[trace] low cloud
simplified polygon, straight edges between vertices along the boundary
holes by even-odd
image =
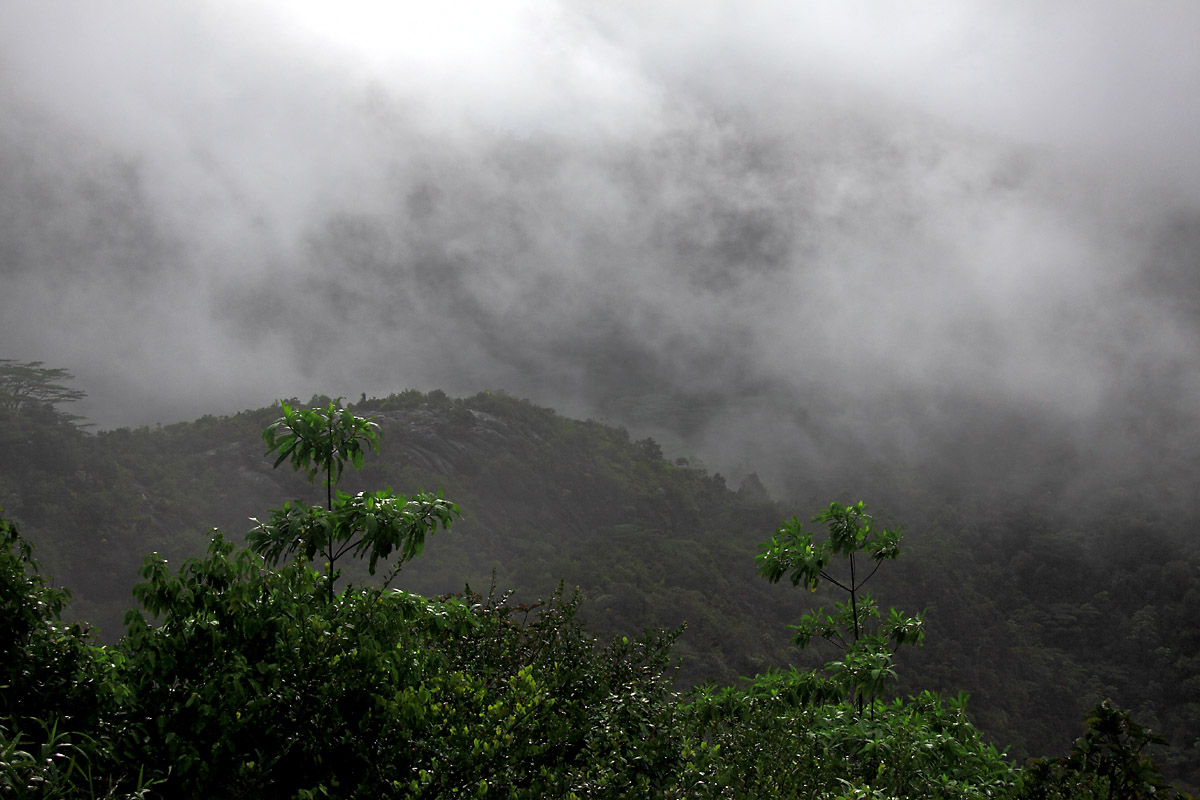
[[[999,441],[1054,439],[1084,462],[1141,467],[1137,453],[1166,448],[1182,460],[1195,423],[1200,164],[1191,152],[1200,136],[1200,58],[1188,36],[1200,16],[1191,3],[1134,4],[932,3],[917,9],[848,2],[829,9],[729,3],[611,3],[591,8],[544,0],[474,27],[436,16],[380,18],[398,30],[395,49],[360,24],[323,32],[318,15],[282,5],[11,4],[0,12],[0,281],[0,331],[6,355],[70,368],[91,396],[83,412],[103,425],[152,424],[265,404],[280,396],[384,394],[410,387],[465,393],[500,388],[570,413],[622,422],[723,469],[766,464],[778,475],[875,454],[921,465],[967,438],[955,458],[986,460]]]

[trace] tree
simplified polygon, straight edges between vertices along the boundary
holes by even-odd
[[[1040,758],[1032,760],[1023,776],[1022,800],[1052,800],[1081,797],[1109,800],[1147,800],[1151,798],[1184,798],[1188,797],[1166,782],[1152,758],[1146,751],[1149,747],[1167,744],[1167,739],[1134,721],[1130,712],[1120,707],[1109,698],[1091,708],[1084,721],[1085,733],[1075,742],[1067,758]]]
[[[80,418],[59,411],[55,406],[60,403],[77,401],[85,397],[85,392],[65,386],[61,382],[73,380],[74,376],[65,369],[44,367],[41,361],[21,362],[11,359],[0,359],[0,408],[16,413],[37,408],[48,408],[61,418],[71,421]]]
[[[304,471],[310,483],[323,471],[327,498],[325,509],[294,501],[271,511],[270,521],[258,523],[248,536],[250,547],[273,564],[294,554],[310,562],[320,553],[326,561],[328,600],[333,603],[337,560],[346,554],[368,558],[368,571],[373,575],[379,560],[396,554],[393,568],[384,585],[390,584],[404,563],[422,554],[426,535],[449,526],[460,513],[458,506],[436,495],[421,491],[411,498],[395,494],[389,487],[374,493],[362,492],[352,495],[334,490],[347,461],[360,470],[364,462],[364,445],[378,451],[378,425],[340,406],[341,397],[323,409],[297,409],[281,401],[283,415],[262,432],[268,455],[277,452],[275,468],[288,459],[296,471]]]
[[[815,592],[823,580],[846,593],[847,600],[836,602],[834,614],[827,613],[823,607],[804,615],[794,629],[793,642],[806,648],[814,638],[826,639],[844,652],[843,660],[830,663],[856,701],[861,716],[865,697],[877,697],[885,683],[895,677],[890,658],[901,644],[919,644],[923,637],[923,616],[909,617],[892,607],[886,622],[877,622],[869,633],[868,620],[881,618],[878,608],[870,593],[862,589],[885,560],[895,559],[900,553],[901,529],[878,529],[862,501],[849,507],[835,502],[811,520],[828,528],[828,537],[822,542],[815,541],[816,532],[806,531],[795,517],[783,523],[771,540],[760,547],[757,572],[775,584],[787,575],[794,586],[803,586]],[[835,575],[830,565],[836,557],[846,562],[848,574]]]

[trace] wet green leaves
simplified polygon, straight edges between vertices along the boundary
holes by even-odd
[[[348,460],[355,469],[361,469],[364,463],[364,445],[379,452],[378,425],[369,419],[356,416],[350,409],[341,406],[339,397],[323,409],[304,409],[294,408],[286,402],[281,402],[282,416],[263,431],[262,438],[267,446],[267,454],[277,453],[274,464],[276,468],[285,461],[290,461],[294,470],[303,472],[311,483],[320,472],[325,471],[324,485],[336,485]]]
[[[437,493],[420,492],[411,497],[395,494],[391,489],[351,494],[337,492],[330,511],[317,506],[289,502],[272,511],[267,521],[252,520],[257,526],[248,533],[248,545],[274,565],[294,556],[311,563],[321,554],[330,564],[347,555],[367,560],[369,573],[374,575],[379,561],[392,558],[393,574],[404,563],[421,555],[427,537],[440,529],[447,529],[460,514],[458,506]]]
[[[267,455],[276,454],[275,468],[287,460],[311,482],[323,471],[328,500],[325,508],[290,501],[271,511],[268,521],[251,520],[257,524],[248,535],[249,546],[273,565],[293,556],[309,564],[321,555],[326,565],[329,601],[333,601],[337,561],[345,555],[367,559],[369,572],[374,576],[379,560],[393,558],[389,583],[404,563],[421,555],[427,537],[438,530],[448,528],[460,513],[458,506],[437,494],[418,492],[413,498],[395,494],[391,489],[351,494],[333,490],[347,461],[357,470],[363,467],[365,446],[379,452],[378,424],[341,406],[341,397],[324,408],[298,409],[281,401],[282,416],[262,431]]]
[[[783,524],[772,539],[762,545],[757,556],[758,572],[774,584],[787,576],[793,585],[815,591],[823,581],[845,592],[846,600],[835,602],[832,614],[821,607],[804,614],[798,624],[789,627],[794,631],[793,642],[803,648],[816,639],[826,640],[844,652],[844,657],[827,665],[850,697],[856,697],[861,712],[867,699],[878,697],[895,677],[890,657],[901,644],[920,644],[923,637],[923,616],[909,617],[893,608],[882,622],[878,605],[864,587],[883,561],[899,557],[900,528],[880,529],[862,501],[852,505],[832,504],[812,519],[827,530],[825,540],[817,540],[815,531],[807,531],[795,517]],[[832,565],[841,563],[840,571]]]

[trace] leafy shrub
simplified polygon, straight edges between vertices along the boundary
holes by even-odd
[[[1014,786],[1014,770],[966,718],[964,697],[944,699],[930,692],[888,703],[876,700],[863,716],[855,703],[840,700],[842,688],[823,676],[792,670],[758,677],[743,687],[698,692],[687,708],[689,730],[700,737],[692,746],[694,756],[686,777],[690,797],[901,797],[981,799],[1004,796]]]
[[[1159,797],[1170,798],[1187,797],[1167,783],[1146,750],[1153,745],[1165,745],[1167,740],[1133,720],[1131,713],[1107,699],[1093,707],[1084,720],[1085,732],[1075,743],[1067,758],[1042,758],[1033,760],[1025,772],[1021,797],[1030,800],[1072,800],[1076,798],[1104,798],[1108,800],[1145,800]]]
[[[161,621],[155,628],[135,611],[122,647],[129,683],[124,758],[160,766],[171,796],[290,797],[325,792],[348,797],[538,796],[609,796],[647,791],[671,774],[675,745],[667,655],[673,635],[659,635],[598,648],[574,619],[575,603],[558,595],[539,607],[509,606],[504,599],[469,594],[430,601],[404,592],[373,589],[343,592],[330,607],[320,574],[297,563],[272,570],[256,555],[215,536],[207,557],[186,562],[173,577],[160,560],[148,559],[136,596]]]

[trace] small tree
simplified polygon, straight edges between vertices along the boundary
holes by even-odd
[[[895,559],[899,554],[900,528],[878,529],[862,502],[847,506],[835,502],[811,520],[828,528],[828,538],[820,542],[795,517],[783,523],[771,540],[761,545],[757,558],[758,572],[774,584],[787,575],[794,586],[803,586],[815,592],[823,580],[843,591],[847,599],[836,603],[832,615],[822,607],[804,615],[798,624],[791,627],[795,644],[806,648],[814,638],[826,639],[844,652],[843,660],[831,663],[863,713],[864,697],[875,698],[894,676],[890,660],[900,644],[919,644],[923,637],[923,616],[909,617],[892,607],[886,622],[880,621],[880,612],[872,596],[863,588],[885,560]],[[845,574],[835,574],[830,564],[837,558],[846,563]]]
[[[1023,773],[1022,800],[1051,800],[1080,797],[1114,800],[1148,800],[1152,798],[1184,798],[1191,797],[1167,783],[1147,749],[1169,743],[1166,738],[1133,720],[1131,713],[1108,698],[1090,710],[1084,719],[1085,733],[1075,742],[1067,758],[1040,758],[1032,760]]]
[[[341,397],[323,409],[297,409],[281,401],[283,415],[262,432],[268,455],[278,452],[274,467],[287,460],[312,483],[323,471],[327,502],[324,509],[295,501],[271,511],[270,520],[258,523],[248,536],[250,547],[273,564],[295,554],[310,562],[320,553],[326,563],[329,602],[333,603],[337,560],[345,555],[368,556],[368,571],[374,575],[378,560],[396,554],[393,568],[386,583],[390,583],[404,563],[422,554],[425,538],[440,526],[447,529],[460,512],[458,506],[438,495],[422,492],[410,498],[397,495],[389,488],[373,493],[347,494],[334,489],[347,461],[360,470],[364,462],[364,445],[378,451],[378,425],[340,406]]]

